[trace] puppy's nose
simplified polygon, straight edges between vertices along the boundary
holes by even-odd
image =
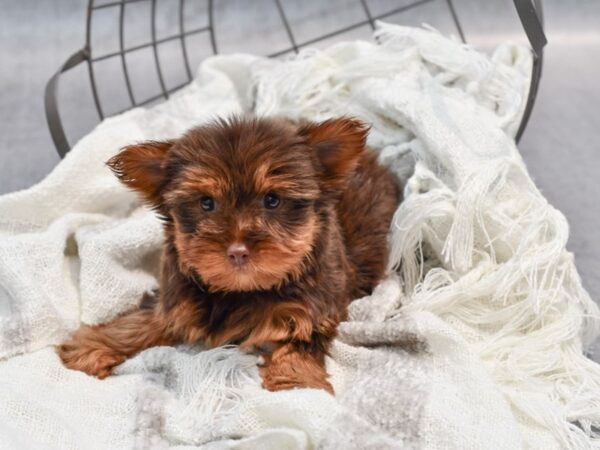
[[[249,251],[245,244],[239,243],[233,243],[228,247],[227,254],[229,259],[232,264],[237,267],[241,267],[247,263],[249,258]]]

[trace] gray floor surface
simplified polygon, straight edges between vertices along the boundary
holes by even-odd
[[[596,301],[600,301],[600,209],[598,205],[600,158],[600,0],[545,0],[544,5],[548,40],[542,81],[537,103],[520,147],[532,175],[550,202],[565,214],[571,226],[570,250],[574,253],[584,285]],[[48,131],[43,110],[43,92],[46,81],[65,59],[84,43],[86,2],[82,0],[0,0],[0,194],[26,188],[40,180],[59,162]],[[219,49],[223,52],[238,50],[266,53],[284,49],[287,39],[271,0],[217,0],[216,15]],[[505,39],[524,40],[510,0],[453,0],[469,42],[486,49]],[[358,0],[300,1],[283,0],[297,39],[302,42],[339,27],[354,23],[364,16]],[[67,132],[73,142],[92,128],[98,119],[93,109],[87,75],[83,67],[70,72],[62,82],[60,103]],[[455,32],[444,0],[432,0],[422,6],[386,18],[392,22],[415,25],[426,22],[445,32]],[[127,94],[121,79],[120,61],[112,60],[100,67],[99,89],[108,113],[127,106]],[[141,99],[156,91],[152,54],[147,48],[128,56],[136,99]],[[107,7],[96,15],[93,44],[96,55],[117,49],[117,10]],[[137,2],[126,8],[126,46],[144,42],[149,34],[149,2]],[[182,64],[178,42],[172,41],[161,47],[166,83],[172,87],[182,80]],[[173,33],[178,25],[174,0],[159,0],[157,33],[163,37]],[[185,29],[203,27],[206,16],[204,1],[187,0]],[[188,39],[192,66],[210,53],[207,34],[197,34]],[[374,14],[382,13],[402,4],[409,4],[409,0],[367,0]],[[365,26],[335,39],[367,37],[370,29]],[[594,357],[600,361],[600,344]]]

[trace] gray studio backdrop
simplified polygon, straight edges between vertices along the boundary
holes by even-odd
[[[600,168],[600,0],[544,0],[548,43],[545,53],[545,64],[537,102],[520,147],[531,174],[550,202],[566,215],[571,227],[570,250],[574,252],[583,283],[596,301],[600,301],[600,184],[598,177]],[[86,0],[0,0],[0,194],[26,188],[39,181],[59,162],[46,125],[43,107],[43,89],[46,81],[70,53],[81,47],[84,41]],[[502,39],[523,39],[510,0],[453,0],[470,42],[487,50]],[[266,0],[217,0],[218,8],[227,10],[226,29],[232,30],[229,36],[221,33],[224,52],[237,49],[267,53],[278,36],[265,31],[264,25],[256,34],[250,30],[236,33],[236,24],[254,21],[260,26]],[[81,67],[68,74],[61,86],[60,106],[64,114],[66,130],[72,141],[91,129],[98,119],[92,106],[86,71]],[[321,34],[332,24],[352,20],[354,0],[330,0],[311,3],[310,9],[303,9],[299,1],[287,1],[296,33],[308,36]],[[447,32],[454,32],[447,10],[432,2],[413,11],[388,18],[392,22],[416,25],[425,22]],[[404,0],[369,0],[373,8],[388,9]],[[370,31],[366,28],[348,33],[347,38],[367,37]],[[108,25],[115,19],[107,16],[107,42],[116,37]],[[142,75],[150,59],[138,63],[137,69]],[[169,1],[175,6],[176,0],[159,0],[161,7],[168,8]]]

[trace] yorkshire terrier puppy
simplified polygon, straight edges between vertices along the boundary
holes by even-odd
[[[107,163],[124,185],[136,191],[164,219],[165,239],[158,296],[145,296],[139,307],[99,326],[81,326],[57,351],[66,366],[104,379],[114,367],[141,350],[154,346],[201,342],[208,346],[231,344],[263,351],[265,360],[260,369],[264,387],[270,390],[304,387],[321,388],[333,393],[325,368],[325,358],[339,322],[345,319],[350,300],[369,294],[383,276],[387,261],[387,237],[391,219],[400,199],[400,189],[393,175],[377,164],[375,155],[366,148],[367,126],[357,120],[342,118],[315,123],[269,118],[231,118],[194,128],[178,139],[164,142],[147,142],[126,147]]]

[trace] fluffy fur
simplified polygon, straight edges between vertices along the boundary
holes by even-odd
[[[375,157],[365,146],[368,128],[357,120],[342,118],[315,123],[263,118],[233,118],[194,128],[179,139],[166,142],[147,142],[127,147],[107,163],[124,184],[138,192],[164,220],[165,235],[160,290],[156,297],[146,296],[138,308],[100,326],[83,326],[57,350],[66,366],[104,378],[123,360],[150,346],[202,342],[212,347],[232,343],[265,351],[264,364],[261,368],[265,388],[275,390],[306,386],[331,390],[323,359],[351,300],[369,294],[381,278],[387,263],[387,236],[390,220],[400,200],[399,187],[390,173],[376,163]]]

